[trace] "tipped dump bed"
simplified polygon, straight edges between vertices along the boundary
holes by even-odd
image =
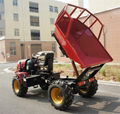
[[[99,64],[103,64],[112,61],[112,59],[111,57],[99,41],[99,40],[103,27],[102,23],[99,20],[99,19],[92,14],[87,10],[86,9],[75,6],[69,4],[69,5],[66,6],[59,15],[56,21],[55,26],[55,31],[54,35],[56,36],[56,39],[60,45],[66,53],[69,58],[76,62],[80,64],[82,68],[93,66]],[[99,29],[99,34],[96,36],[94,32],[92,30],[94,26],[96,23],[100,25]],[[91,17],[93,18],[94,16],[94,21],[90,23],[90,19]],[[84,14],[85,13],[87,14]]]

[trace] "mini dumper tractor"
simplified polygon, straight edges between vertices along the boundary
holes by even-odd
[[[76,75],[76,78],[69,78],[71,77],[67,76],[64,78],[60,77],[60,73],[54,73],[53,70],[53,65],[54,53],[49,51],[38,52],[37,54],[30,59],[24,60],[20,60],[17,65],[17,71],[15,72],[16,76],[13,79],[12,83],[12,87],[14,92],[17,96],[22,97],[26,95],[28,88],[32,86],[34,87],[39,85],[43,90],[48,90],[48,94],[49,100],[51,103],[56,109],[63,110],[67,109],[72,103],[74,98],[74,94],[78,94],[83,97],[92,97],[96,92],[98,88],[97,80],[95,78],[96,73],[102,68],[105,63],[112,61],[112,58],[105,49],[99,41],[100,37],[103,27],[103,25],[99,19],[94,15],[86,9],[76,6],[69,4],[63,8],[63,9],[58,16],[55,23],[55,30],[53,34],[53,35],[58,43],[63,54],[71,60],[72,62],[73,69]],[[78,72],[75,62],[79,64],[82,69],[83,69],[81,73]],[[94,28],[96,27],[97,29]]]

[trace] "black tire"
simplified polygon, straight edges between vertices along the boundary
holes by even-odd
[[[56,81],[52,83],[49,87],[48,93],[49,101],[52,103],[50,104],[56,108],[56,109],[61,110],[66,110],[72,103],[74,99],[74,96],[70,87],[66,84],[65,83],[64,81]]]
[[[98,85],[97,80],[95,80],[92,82],[91,83],[89,86],[82,89],[80,89],[79,94],[81,96],[87,98],[89,98],[95,95],[97,90],[98,90]]]
[[[12,85],[13,91],[15,94],[16,95],[20,97],[24,97],[26,94],[28,89],[25,83],[22,84],[21,85],[19,80],[18,77],[15,76],[12,81]]]

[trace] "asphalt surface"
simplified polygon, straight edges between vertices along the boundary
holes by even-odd
[[[97,93],[94,97],[90,99],[86,99],[81,97],[77,95],[75,95],[75,98],[73,103],[70,108],[66,111],[60,111],[51,106],[50,102],[48,100],[47,95],[47,91],[44,91],[39,88],[36,89],[30,88],[26,97],[25,98],[21,98],[14,95],[11,84],[12,82],[12,78],[14,75],[14,73],[8,72],[5,71],[7,70],[3,70],[9,67],[13,67],[16,65],[13,63],[9,63],[11,64],[0,64],[0,114],[70,114],[68,113],[74,114],[72,113],[81,114],[120,114],[120,86],[119,86],[115,84],[112,85],[108,83],[109,84],[99,84],[99,88]]]

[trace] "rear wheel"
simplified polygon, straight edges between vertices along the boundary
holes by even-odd
[[[51,103],[56,109],[63,110],[67,109],[72,103],[74,99],[74,96],[70,87],[62,81],[56,81],[51,84],[53,85],[50,85],[48,92],[48,96]]]
[[[16,77],[14,77],[12,81],[12,87],[15,94],[16,95],[20,97],[22,97],[26,95],[28,89],[25,84],[20,84],[20,82],[18,78]]]
[[[90,85],[84,87],[86,88],[80,89],[79,94],[80,95],[83,97],[89,98],[95,95],[97,90],[98,90],[98,87],[97,80],[94,80],[94,81],[90,83]]]

